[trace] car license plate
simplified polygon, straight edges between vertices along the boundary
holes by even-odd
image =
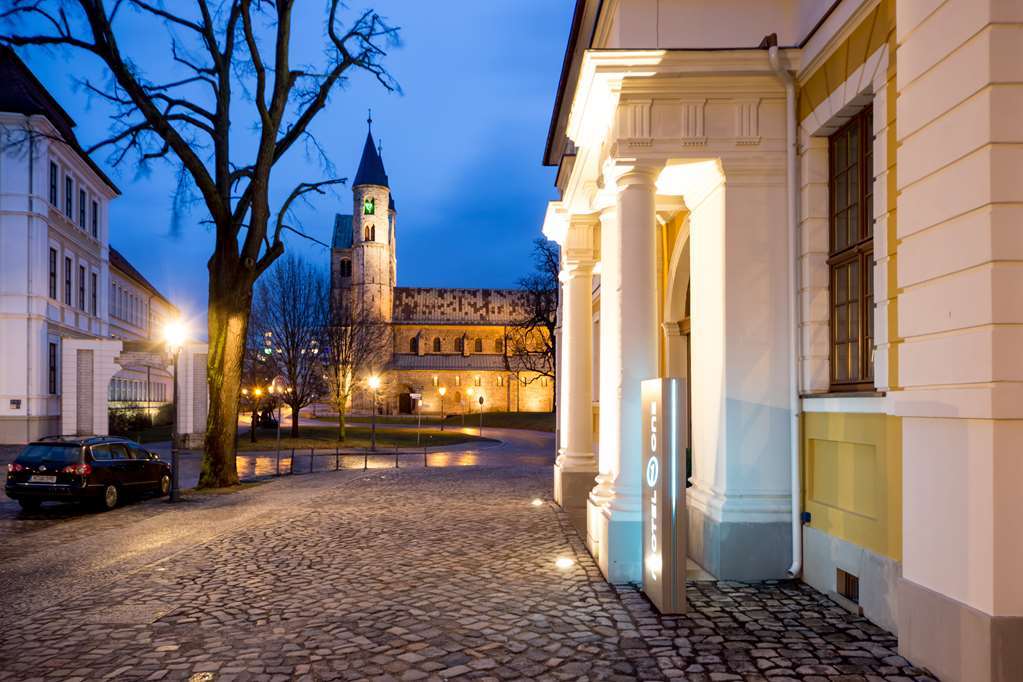
[[[34,483],[47,483],[51,484],[56,483],[57,477],[54,475],[31,475],[29,481],[29,482]]]

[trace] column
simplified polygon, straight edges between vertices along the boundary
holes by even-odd
[[[596,224],[596,216],[581,216],[572,219],[562,247],[561,293],[562,317],[560,350],[561,354],[560,447],[555,473],[555,498],[568,513],[573,523],[581,533],[585,532],[587,499],[597,471],[592,440],[592,283],[594,263],[594,235]]]
[[[638,581],[641,577],[641,396],[641,381],[658,375],[658,346],[656,261],[655,183],[660,167],[636,165],[625,172],[617,182],[616,225],[603,224],[601,238],[601,319],[600,342],[601,368],[600,459],[603,477],[590,497],[588,516],[588,538],[602,570],[610,582]]]
[[[667,376],[679,378],[687,378],[688,342],[682,330],[682,321],[663,322],[662,328],[664,332]]]

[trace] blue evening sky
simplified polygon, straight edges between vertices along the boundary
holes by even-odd
[[[369,5],[401,29],[401,46],[392,49],[385,62],[404,94],[389,94],[366,74],[356,74],[346,91],[337,92],[313,129],[341,176],[353,178],[366,134],[367,108],[373,107],[374,133],[383,143],[383,157],[399,211],[397,227],[399,286],[510,287],[531,268],[532,240],[539,236],[546,201],[553,197],[553,170],[542,167],[542,155],[574,3],[569,0],[449,0],[440,3],[409,0],[354,0],[352,12]],[[111,207],[111,241],[162,291],[195,318],[204,318],[211,234],[203,224],[204,205],[193,207],[177,237],[171,233],[171,207],[175,184],[174,168],[159,162],[141,176],[131,162],[112,169],[102,151],[95,156],[124,193]],[[102,138],[109,128],[108,108],[73,85],[72,74],[103,78],[95,59],[78,53],[48,52],[35,48],[18,52],[78,123],[76,133],[85,147]],[[296,209],[296,217],[307,232],[328,243],[335,212],[352,212],[351,193],[347,186]],[[140,28],[122,31],[122,48],[145,69],[168,61],[167,41]],[[322,43],[323,2],[308,0],[295,27],[295,43],[315,60]],[[289,155],[275,170],[275,195],[285,194],[295,181],[323,178],[316,159],[301,152]],[[327,267],[328,251],[291,235],[287,247]],[[234,145],[244,145],[247,134],[242,128]]]

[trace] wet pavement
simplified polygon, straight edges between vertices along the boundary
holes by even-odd
[[[189,493],[180,505],[151,500],[103,514],[80,515],[35,525],[35,518],[7,519],[0,524],[0,679],[123,680],[177,680],[486,679],[901,680],[930,678],[897,656],[895,638],[802,584],[693,583],[688,590],[692,611],[684,617],[658,617],[635,587],[607,585],[564,516],[549,501],[553,436],[524,433],[501,446],[464,455],[478,466],[386,466],[280,477],[231,494]]]

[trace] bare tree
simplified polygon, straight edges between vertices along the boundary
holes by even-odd
[[[346,6],[342,0],[326,0],[323,63],[306,65],[291,63],[294,0],[197,0],[191,3],[144,0],[7,0],[0,11],[0,42],[16,46],[63,46],[98,59],[110,73],[108,84],[83,83],[90,91],[113,107],[111,135],[88,148],[88,152],[111,148],[115,165],[131,155],[143,164],[156,159],[175,159],[179,165],[180,187],[192,186],[205,205],[216,238],[209,262],[208,315],[209,349],[207,371],[210,398],[200,488],[236,484],[235,446],[241,374],[254,282],[284,251],[283,233],[290,207],[300,198],[343,180],[335,178],[298,182],[274,211],[270,197],[271,175],[276,164],[297,145],[311,146],[325,158],[309,132],[310,125],[353,71],[369,72],[387,91],[398,88],[381,63],[387,46],[397,43],[397,30],[370,9],[343,22]],[[169,44],[167,63],[152,65],[125,54],[117,37],[125,30],[126,12],[144,22],[164,28]],[[256,146],[245,159],[233,144],[232,122],[249,116],[254,123]],[[176,74],[161,83],[146,77],[144,66]]]
[[[276,374],[272,356],[267,354],[264,335],[257,329],[257,325],[250,321],[242,370],[241,385],[241,403],[247,407],[251,414],[252,426],[249,433],[251,442],[257,442],[257,425],[261,408],[273,407],[273,397],[267,390]]]
[[[554,243],[539,237],[534,243],[534,273],[520,279],[519,284],[525,303],[525,315],[509,328],[506,359],[507,369],[525,372],[525,382],[530,383],[542,377],[547,377],[553,382],[556,378],[556,336],[558,301],[558,280],[560,268],[558,249]]]
[[[338,440],[342,442],[346,440],[346,416],[361,377],[376,369],[386,348],[387,338],[387,327],[367,313],[359,306],[343,298],[331,306],[329,322],[323,332],[321,353],[327,392],[334,407],[338,413]]]
[[[291,437],[299,437],[299,411],[311,404],[323,391],[320,335],[327,317],[329,287],[325,275],[296,256],[289,254],[273,266],[257,284],[251,323],[256,332],[252,337],[262,340],[264,352],[276,374],[284,378],[288,387],[280,400],[292,409]]]

